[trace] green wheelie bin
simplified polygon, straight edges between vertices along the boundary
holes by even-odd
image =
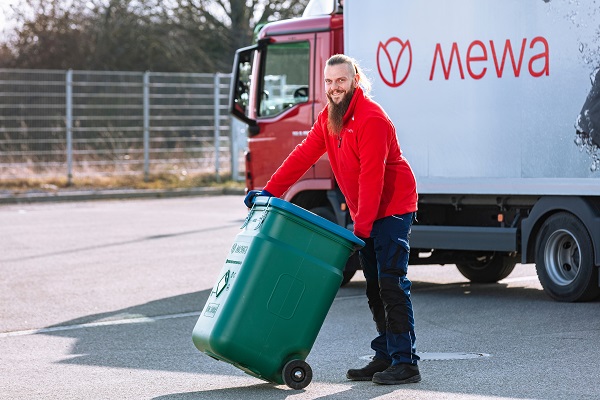
[[[344,266],[352,253],[363,246],[364,242],[342,227],[279,198],[260,196],[255,198],[255,202],[230,249],[216,282],[193,330],[192,337],[194,345],[202,352],[216,359],[230,363],[249,374],[266,381],[299,389],[306,387],[312,379],[312,370],[305,360],[311,349],[342,281]]]

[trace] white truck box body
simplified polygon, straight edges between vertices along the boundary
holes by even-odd
[[[600,65],[600,8],[586,1],[502,0],[424,0],[364,1],[350,0],[345,6],[345,52],[358,60],[372,81],[374,99],[382,105],[394,122],[401,147],[416,173],[419,193],[546,195],[600,195],[600,166],[597,162],[597,149],[581,145],[575,126],[583,105],[592,87],[592,80]],[[408,43],[405,50],[398,59],[402,45]],[[507,40],[512,50],[512,58],[507,46]]]

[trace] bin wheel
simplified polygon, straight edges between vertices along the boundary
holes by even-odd
[[[291,388],[296,390],[304,388],[309,385],[312,379],[312,370],[310,366],[305,361],[299,360],[292,360],[285,364],[282,374],[283,379],[285,384]]]

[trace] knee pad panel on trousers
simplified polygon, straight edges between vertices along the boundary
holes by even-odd
[[[373,319],[376,325],[377,333],[384,333],[386,330],[386,324],[385,311],[384,304],[381,298],[379,285],[377,281],[367,281],[367,290],[366,290],[368,302],[369,307],[372,313]]]
[[[410,306],[409,295],[402,288],[400,282],[401,278],[391,277],[382,277],[380,280],[380,294],[383,302],[386,315],[387,328],[390,332],[397,333],[409,332],[412,328],[411,319],[413,318]]]

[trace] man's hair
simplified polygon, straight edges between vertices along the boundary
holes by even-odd
[[[348,65],[349,69],[353,71],[359,75],[359,84],[362,88],[365,94],[368,95],[370,92],[372,86],[370,81],[364,73],[359,65],[356,60],[346,55],[342,54],[337,54],[332,56],[327,60],[326,65],[329,66],[344,64]]]

